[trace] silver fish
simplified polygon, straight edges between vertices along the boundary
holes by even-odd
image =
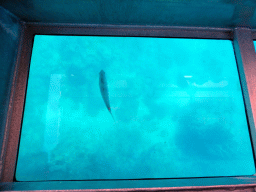
[[[108,110],[110,113],[113,119],[115,120],[112,114],[110,105],[109,100],[109,96],[107,82],[106,78],[105,73],[102,69],[99,74],[99,85],[102,97]]]

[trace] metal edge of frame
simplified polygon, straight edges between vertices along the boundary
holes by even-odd
[[[1,149],[4,153],[4,161],[1,182],[13,182],[16,164],[16,160],[18,148],[22,119],[25,94],[27,79],[31,53],[32,49],[32,45],[33,37],[27,29],[23,23],[20,39],[18,51],[13,78],[10,100],[7,117],[7,122],[5,128],[5,146]]]
[[[255,159],[256,161],[256,132],[255,128],[256,110],[256,91],[255,87],[256,83],[256,55],[254,46],[253,41],[252,31],[248,28],[235,28],[234,33],[234,42],[233,40],[235,54],[237,62],[239,75],[241,83],[247,115],[248,120],[250,137],[253,150],[254,162],[256,164]]]
[[[48,23],[27,23],[27,27],[35,34],[54,35],[88,35],[111,36],[134,36],[157,37],[167,37],[190,38],[226,39],[233,40],[233,29],[229,28],[221,28],[199,27],[186,27],[164,26],[152,26],[144,25],[146,26],[130,25],[112,25],[90,24],[70,24]]]
[[[21,52],[23,39],[24,33],[25,24],[22,22],[20,22],[20,34],[18,46],[18,49],[15,62],[14,65],[14,70],[12,74],[11,92],[10,94],[9,103],[8,107],[7,116],[3,138],[3,142],[1,146],[1,156],[2,164],[0,168],[0,181],[2,181],[3,176],[5,159],[6,155],[6,151],[8,143],[9,136],[10,130],[10,118],[12,114],[13,104],[14,97],[14,93],[17,76],[18,66],[20,59],[20,54]]]

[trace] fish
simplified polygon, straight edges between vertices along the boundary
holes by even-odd
[[[109,96],[107,82],[105,73],[102,69],[99,74],[99,85],[101,94],[105,104],[113,119],[115,122],[115,120],[112,113],[109,100]]]

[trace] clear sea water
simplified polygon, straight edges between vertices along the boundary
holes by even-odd
[[[37,35],[34,42],[28,84],[16,174],[16,180],[21,181],[66,180],[118,179],[198,177],[250,175],[255,174],[255,169],[241,89],[232,44],[230,40],[185,39],[137,37],[60,36]],[[114,118],[110,114],[101,95],[99,84],[99,74],[102,69],[105,73],[107,83],[109,104]]]

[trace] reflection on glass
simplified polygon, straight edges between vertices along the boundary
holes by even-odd
[[[29,77],[19,153],[16,174],[16,179],[20,181],[114,179],[163,178],[247,175],[254,174],[254,164],[240,85],[231,41],[225,40],[178,39],[162,38],[120,37],[99,37],[51,36],[36,36],[35,38]]]

